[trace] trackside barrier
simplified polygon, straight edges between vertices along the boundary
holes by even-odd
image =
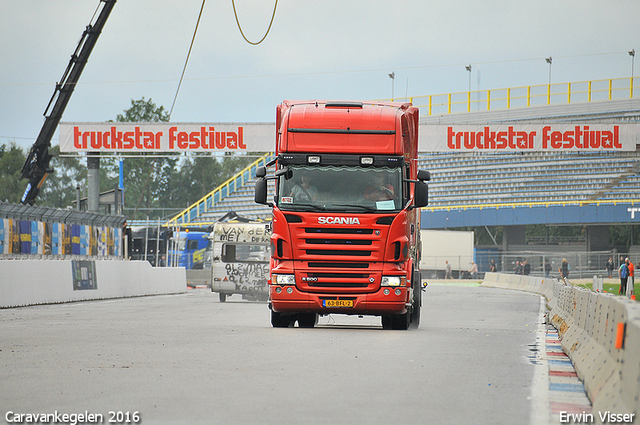
[[[185,293],[187,288],[185,268],[154,268],[146,261],[100,260],[16,260],[14,261],[0,261],[0,308],[90,300],[151,295]]]
[[[598,412],[609,412],[619,414],[635,414],[637,419],[640,412],[640,303],[608,293],[596,293],[584,288],[571,286],[555,279],[494,273],[486,273],[482,286],[521,290],[542,295],[547,299],[548,320],[557,329],[560,336],[562,348],[571,359],[579,377],[584,383],[587,394],[592,402],[593,416],[597,423],[601,423]]]

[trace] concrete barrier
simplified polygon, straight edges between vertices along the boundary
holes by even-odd
[[[549,322],[558,330],[563,350],[571,359],[578,375],[583,382],[587,393],[592,402],[595,423],[601,423],[599,413],[610,412],[616,414],[635,414],[637,419],[640,414],[640,303],[613,294],[593,292],[587,289],[568,285],[561,281],[536,277],[491,273],[487,273],[481,286],[520,290],[543,295],[547,301]]]
[[[184,268],[153,268],[147,261],[97,260],[2,260],[0,264],[0,308],[14,307],[41,304],[150,295],[182,293],[186,292],[186,276]]]

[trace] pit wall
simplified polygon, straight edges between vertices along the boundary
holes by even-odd
[[[588,396],[592,402],[594,419],[600,424],[598,412],[609,411],[613,413],[628,414],[634,413],[637,419],[640,412],[640,304],[627,298],[607,293],[596,293],[584,288],[567,285],[555,279],[494,273],[487,273],[481,286],[512,289],[536,293],[546,297],[548,310],[547,319],[558,330],[563,350],[571,359],[579,377],[584,383]]]
[[[90,300],[152,295],[185,293],[187,288],[185,268],[155,268],[145,261],[103,260],[1,260],[0,265],[0,308]]]

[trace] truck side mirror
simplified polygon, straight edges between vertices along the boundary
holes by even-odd
[[[429,171],[425,170],[418,170],[417,173],[417,179],[423,181],[430,181],[431,178],[430,173]]]
[[[261,178],[256,181],[255,185],[254,198],[254,202],[265,205],[270,205],[267,201],[267,179]]]
[[[420,208],[428,205],[428,185],[424,181],[420,181],[415,183],[415,188],[414,195],[415,199],[414,208]]]
[[[264,178],[266,175],[266,167],[262,166],[256,168],[256,174],[255,174],[257,178]]]

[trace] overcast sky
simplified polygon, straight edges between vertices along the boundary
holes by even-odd
[[[366,100],[390,98],[393,90],[396,97],[468,91],[469,75],[464,65],[472,64],[471,90],[479,90],[547,84],[550,68],[543,58],[552,57],[552,79],[553,83],[631,77],[631,49],[640,50],[640,0],[399,0],[280,0],[271,31],[263,43],[254,47],[243,40],[235,20],[231,0],[207,0],[186,73],[171,117],[173,122],[273,122],[276,105],[284,99],[349,99]],[[132,99],[148,98],[170,110],[203,0],[118,0],[61,120],[68,122],[108,121],[129,107]],[[19,146],[30,147],[40,131],[45,108],[85,27],[99,4],[99,0],[0,0],[0,144],[15,141]],[[268,27],[274,4],[273,0],[235,0],[243,32],[252,41],[260,40]],[[640,59],[634,74],[640,74]],[[395,72],[394,81],[387,74]]]

